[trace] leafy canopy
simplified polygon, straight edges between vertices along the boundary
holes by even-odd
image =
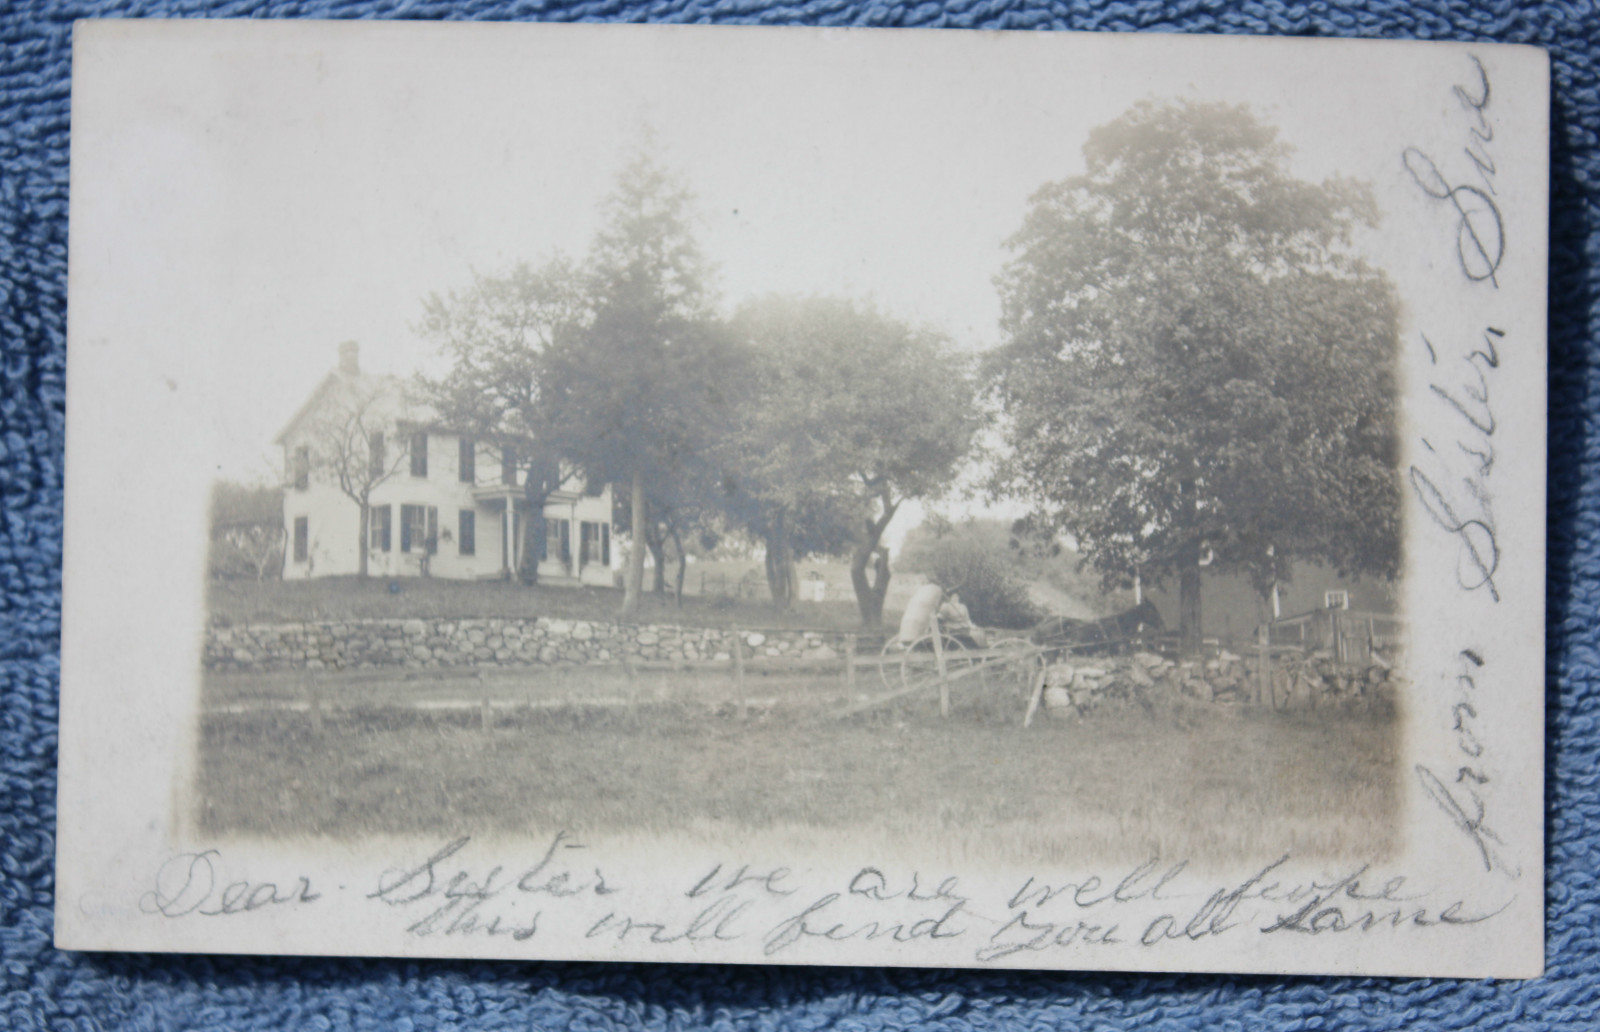
[[[773,297],[746,303],[732,319],[733,334],[750,349],[754,373],[745,382],[736,430],[725,439],[724,464],[745,504],[745,524],[760,533],[775,513],[784,513],[805,551],[836,553],[859,540],[870,517],[889,515],[906,498],[942,494],[970,450],[980,421],[970,363],[937,334],[908,326],[865,305],[838,299]]]
[[[1089,134],[1085,174],[1045,185],[1033,196],[1021,230],[1007,243],[1013,256],[999,278],[1005,339],[990,364],[991,383],[1007,422],[1008,451],[994,486],[1024,498],[1070,534],[1109,583],[1126,582],[1136,565],[1154,580],[1174,571],[1201,541],[1222,569],[1245,569],[1263,584],[1284,576],[1293,555],[1326,561],[1344,571],[1393,575],[1398,567],[1399,492],[1395,461],[1397,303],[1387,277],[1365,264],[1351,244],[1355,228],[1377,222],[1371,191],[1347,179],[1302,182],[1287,171],[1288,148],[1245,108],[1218,104],[1146,102]]]

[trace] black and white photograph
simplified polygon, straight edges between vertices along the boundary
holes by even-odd
[[[305,24],[80,25],[76,71],[61,846],[58,942],[98,948],[888,965],[1529,975],[1540,971],[1545,109],[1543,54],[1521,48],[937,32]]]

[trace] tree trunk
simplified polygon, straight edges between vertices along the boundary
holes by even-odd
[[[645,541],[654,563],[652,592],[659,597],[665,594],[665,565],[664,540],[658,525],[651,521],[645,536]]]
[[[538,557],[539,535],[545,532],[543,510],[548,494],[537,481],[530,467],[524,486],[524,498],[527,511],[522,522],[522,562],[512,569],[509,560],[507,564],[511,578],[531,586],[538,583]],[[512,508],[508,499],[507,508]]]
[[[880,626],[882,622],[883,606],[891,576],[887,556],[887,550],[862,544],[853,552],[851,564],[851,577],[858,604],[863,626],[870,628]],[[873,577],[869,581],[868,566],[875,555],[877,560],[872,569]]]
[[[369,537],[370,505],[367,499],[362,499],[359,504],[360,519],[359,520],[358,575],[359,579],[366,579],[369,575]]]
[[[795,567],[792,549],[789,542],[786,528],[780,518],[766,536],[766,549],[765,568],[772,600],[779,608],[786,609],[791,608],[795,594]]]
[[[1196,487],[1193,480],[1186,480],[1179,483],[1182,535],[1177,558],[1179,570],[1179,617],[1181,650],[1184,655],[1195,656],[1201,651],[1202,638],[1201,581],[1201,545],[1196,506]]]
[[[883,534],[896,512],[899,503],[892,501],[886,489],[880,496],[882,509],[878,518],[867,521],[864,537],[852,554],[851,565],[851,579],[863,625],[869,628],[881,625],[884,602],[891,577],[886,550],[878,546]],[[873,568],[873,578],[868,577],[869,563]]]
[[[636,613],[640,607],[643,579],[643,565],[645,548],[642,530],[645,525],[645,510],[641,470],[634,470],[631,483],[631,525],[633,536],[625,582],[625,592],[622,610],[623,615],[630,616]]]
[[[678,531],[674,528],[671,532],[677,555],[677,569],[674,593],[675,605],[681,609],[686,570],[686,563],[687,557]]]

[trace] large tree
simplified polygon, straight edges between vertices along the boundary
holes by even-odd
[[[602,209],[602,227],[596,236],[585,275],[585,291],[592,311],[584,326],[546,353],[542,399],[550,443],[581,466],[590,477],[620,484],[629,500],[628,522],[632,540],[625,583],[624,613],[636,611],[641,597],[648,505],[652,492],[670,503],[671,487],[701,459],[720,416],[731,404],[725,387],[738,358],[713,314],[709,266],[694,240],[691,196],[679,182],[646,154],[628,162]]]
[[[1147,579],[1179,577],[1181,630],[1186,647],[1199,645],[1201,569],[1248,572],[1265,588],[1298,558],[1328,562],[1346,573],[1392,575],[1398,570],[1400,497],[1396,458],[1397,303],[1387,277],[1361,260],[1351,240],[1356,228],[1377,223],[1371,190],[1350,180],[1302,181],[1288,170],[1289,149],[1246,108],[1218,104],[1145,102],[1091,133],[1084,149],[1086,173],[1041,187],[1009,245],[1013,257],[999,278],[1005,338],[989,366],[1006,421],[1008,456],[998,469],[997,486],[1025,498],[1071,536],[1108,583],[1125,582],[1137,568]]]
[[[580,272],[568,261],[556,256],[537,268],[523,263],[500,275],[478,275],[466,289],[428,297],[419,330],[450,364],[443,376],[423,379],[420,389],[443,423],[497,449],[493,459],[520,477],[526,509],[534,517],[523,521],[525,557],[537,556],[537,539],[544,532],[540,515],[550,494],[562,486],[564,470],[548,417],[550,407],[545,392],[547,356],[559,341],[580,335],[592,316]],[[531,583],[537,579],[537,560],[526,562],[519,574]]]
[[[391,378],[365,376],[341,371],[324,396],[309,429],[305,468],[291,470],[295,477],[324,474],[358,508],[358,576],[365,579],[369,573],[371,494],[409,462],[406,440],[396,440],[396,430],[409,422],[408,398],[403,384]]]
[[[742,398],[738,431],[729,438],[737,452],[728,463],[747,499],[744,524],[768,540],[768,576],[777,602],[793,599],[793,561],[798,550],[849,551],[858,607],[865,625],[880,624],[890,573],[881,538],[906,499],[943,494],[972,449],[980,420],[970,362],[938,334],[912,327],[864,305],[842,299],[768,297],[745,305],[734,319],[734,331],[752,349],[756,372]]]

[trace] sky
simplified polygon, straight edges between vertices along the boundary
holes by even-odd
[[[94,37],[120,56],[75,84],[74,231],[72,266],[76,337],[182,354],[162,374],[170,389],[200,411],[205,437],[194,449],[220,478],[267,481],[277,474],[273,438],[335,361],[339,341],[358,340],[365,370],[408,375],[437,359],[414,330],[427,295],[465,287],[473,277],[558,253],[581,257],[597,227],[597,209],[623,163],[643,142],[694,191],[700,245],[715,265],[724,311],[765,292],[868,298],[893,316],[942,330],[960,347],[978,351],[999,342],[996,277],[1034,189],[1080,171],[1086,134],[1144,98],[1184,97],[1247,103],[1295,148],[1294,171],[1313,180],[1341,172],[1373,181],[1382,205],[1408,192],[1390,103],[1403,68],[1360,60],[1385,44],[1006,33],[372,24],[256,23],[145,33],[135,25]]]

